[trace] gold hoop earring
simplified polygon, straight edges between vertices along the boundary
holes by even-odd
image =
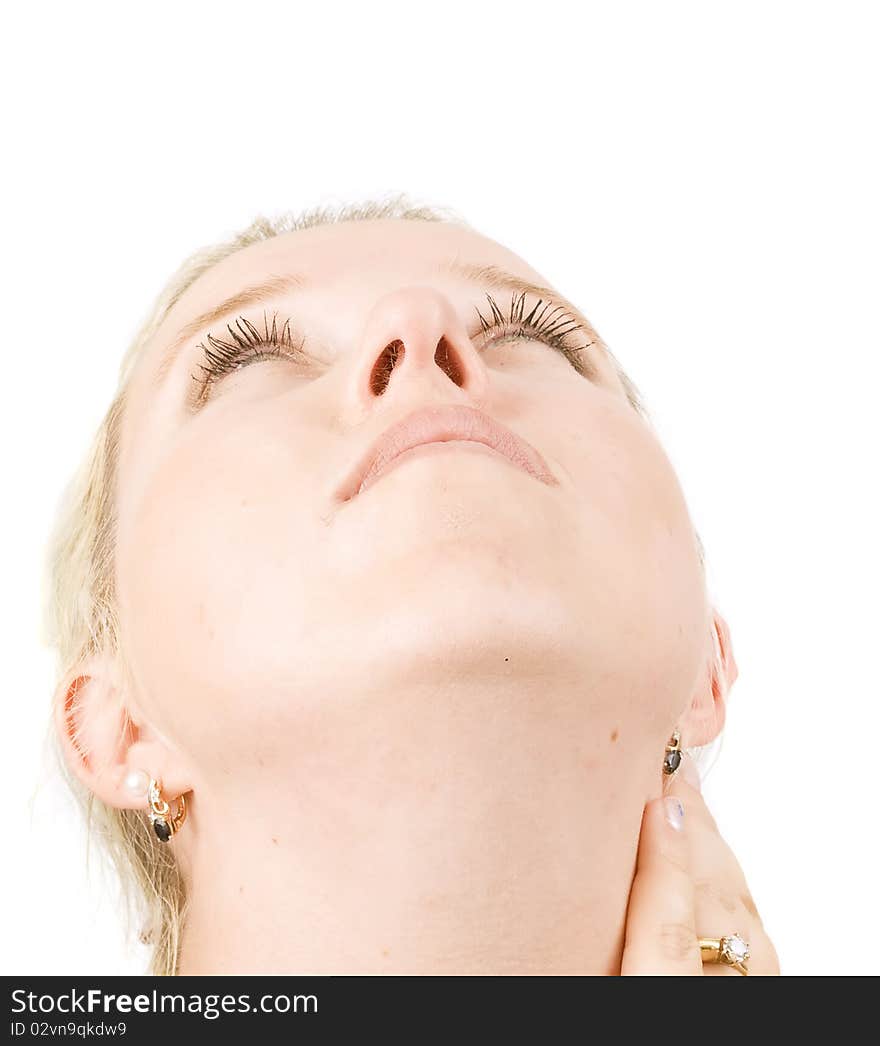
[[[663,773],[668,776],[674,775],[679,768],[682,760],[681,740],[679,731],[674,731],[666,747],[663,765]]]
[[[161,782],[150,778],[149,789],[149,818],[156,836],[162,842],[168,843],[172,836],[177,833],[185,821],[187,812],[185,798],[181,794],[177,799],[177,812],[171,816],[169,803],[162,796]]]

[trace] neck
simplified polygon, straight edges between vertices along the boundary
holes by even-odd
[[[455,709],[408,694],[410,705],[405,734],[310,728],[284,762],[264,758],[235,774],[236,789],[212,780],[194,791],[183,861],[190,899],[179,964],[180,974],[261,973],[316,974],[618,974],[628,897],[634,869],[643,804],[659,792],[662,744],[628,743],[610,723],[584,729],[582,700],[558,700],[548,709],[546,694],[519,694],[513,701],[508,690],[501,716],[497,694]],[[385,709],[382,721],[400,723]]]

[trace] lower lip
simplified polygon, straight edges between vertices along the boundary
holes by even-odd
[[[380,478],[386,475],[396,467],[400,462],[413,458],[427,456],[453,449],[459,452],[489,455],[514,467],[519,468],[514,462],[490,446],[475,441],[463,440],[448,440],[421,444],[411,448],[395,457],[379,471],[371,475],[357,493],[362,493],[368,489]]]

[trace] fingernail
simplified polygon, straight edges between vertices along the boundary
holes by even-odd
[[[679,799],[673,796],[668,796],[663,799],[666,819],[670,826],[677,831],[681,830],[683,826],[684,813],[684,809]]]
[[[685,753],[682,759],[681,773],[684,780],[692,787],[699,791],[701,790],[701,778],[695,762],[691,756]]]

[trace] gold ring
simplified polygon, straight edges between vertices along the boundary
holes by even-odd
[[[698,942],[703,963],[728,965],[735,969],[744,976],[748,975],[748,961],[750,954],[749,944],[737,933],[719,938],[699,938]]]

